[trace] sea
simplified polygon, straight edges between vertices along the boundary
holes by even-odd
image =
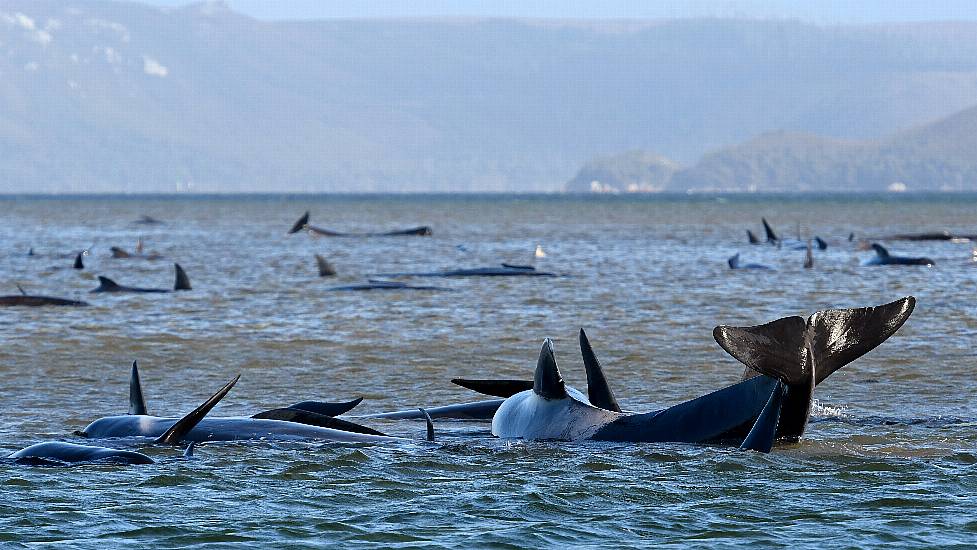
[[[487,422],[436,421],[436,443],[424,442],[424,422],[364,420],[371,428],[412,439],[398,444],[259,441],[199,444],[188,460],[180,447],[157,446],[147,440],[98,442],[140,450],[158,461],[151,465],[88,464],[69,467],[31,467],[0,460],[0,546],[7,548],[325,548],[342,547],[435,548],[617,547],[972,548],[977,544],[977,258],[971,241],[884,241],[893,234],[941,231],[977,235],[977,195],[590,195],[498,195],[0,196],[0,295],[25,292],[88,301],[89,307],[0,308],[0,456],[47,439],[86,442],[72,434],[97,418],[127,412],[129,365],[137,359],[150,414],[182,417],[238,373],[241,381],[210,415],[246,415],[304,400],[339,401],[364,398],[351,415],[476,401],[484,397],[450,383],[452,377],[531,379],[541,343],[551,337],[567,385],[587,388],[576,333],[584,327],[623,409],[650,412],[740,381],[743,367],[712,340],[715,325],[749,326],[826,309],[874,306],[912,295],[918,302],[912,317],[893,337],[818,385],[812,417],[802,440],[763,454],[723,446],[503,440],[492,437]],[[399,279],[446,290],[333,291],[331,287],[365,282],[378,274],[495,266],[504,263],[533,265],[558,277]],[[428,224],[434,233],[426,237],[320,237],[286,232],[306,210],[316,226],[344,232],[379,232]],[[185,268],[194,290],[167,294],[90,294],[101,275],[128,286],[173,288],[175,262]],[[931,257],[935,266],[868,266],[870,242],[883,242],[892,254]],[[787,241],[782,246],[748,244],[747,229],[763,238],[762,217]],[[807,270],[799,245],[816,236],[828,243]],[[138,242],[161,259],[113,259],[110,246],[134,251]],[[726,260],[738,252],[742,261],[774,268],[730,270]],[[319,278],[314,254],[334,264],[336,277]],[[84,250],[84,270],[71,269],[74,255]],[[142,215],[161,224],[136,224]]]

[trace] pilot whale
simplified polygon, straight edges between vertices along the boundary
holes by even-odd
[[[766,375],[757,376],[734,385],[666,409],[649,413],[626,413],[605,409],[595,405],[583,394],[566,386],[557,365],[551,339],[546,339],[542,346],[535,372],[533,389],[517,393],[504,401],[492,419],[492,434],[501,438],[571,441],[587,439],[600,441],[702,443],[712,442],[723,435],[744,425],[751,426],[750,432],[739,443],[740,448],[769,453],[772,446],[785,390],[784,382]],[[791,373],[791,379],[800,374]]]
[[[420,226],[407,229],[384,232],[373,232],[351,233],[338,232],[314,226],[309,223],[310,214],[307,210],[293,225],[287,234],[293,234],[305,230],[314,235],[338,237],[367,237],[390,236],[429,236],[433,234],[432,229],[428,226]]]
[[[411,272],[378,274],[383,277],[557,277],[555,273],[540,271],[531,266],[502,263],[500,267],[489,267],[469,268],[432,272]]]
[[[738,253],[726,260],[730,269],[734,270],[739,269],[751,269],[772,270],[773,268],[764,264],[748,263],[744,264],[740,262],[740,254]]]
[[[876,253],[875,257],[870,259],[862,264],[866,266],[883,265],[916,265],[931,266],[936,264],[931,259],[924,257],[907,257],[891,255],[885,247],[877,243],[873,243],[871,247]]]
[[[438,291],[447,291],[452,289],[444,287],[416,285],[410,285],[406,283],[397,281],[388,281],[371,279],[366,283],[329,287],[328,291],[359,291],[382,290],[415,290]]]
[[[324,410],[317,404],[306,402],[291,406],[297,408],[276,409],[258,414],[252,417],[230,417],[206,418],[182,436],[186,441],[227,441],[260,439],[271,440],[313,440],[355,442],[402,442],[415,441],[409,438],[390,436],[350,422],[320,414]],[[95,420],[77,434],[83,437],[94,438],[162,437],[178,419],[148,415],[138,379],[138,370],[134,364],[130,385],[130,411],[135,414],[105,417]],[[433,421],[421,410],[428,423],[428,439],[433,440]],[[327,427],[316,422],[335,427]]]
[[[102,293],[106,292],[115,293],[166,293],[178,291],[192,290],[189,279],[185,272],[179,264],[174,264],[176,277],[173,289],[150,288],[132,287],[120,285],[113,280],[103,276],[98,277],[100,283],[99,287],[90,291],[92,293]]]
[[[28,295],[20,285],[17,285],[20,295],[10,295],[0,296],[0,306],[6,307],[21,306],[33,307],[50,306],[67,306],[82,307],[90,305],[86,302],[55,297],[36,295]]]

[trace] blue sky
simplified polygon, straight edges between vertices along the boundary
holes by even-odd
[[[942,1],[908,0],[640,0],[522,0],[225,0],[234,10],[261,19],[316,19],[342,17],[438,17],[445,16],[571,18],[657,18],[696,17],[794,18],[820,23],[864,23],[939,20],[977,20],[977,0],[948,0]],[[190,3],[185,0],[144,0],[145,3],[163,6],[178,6]]]

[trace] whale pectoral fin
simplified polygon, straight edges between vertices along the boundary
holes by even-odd
[[[616,412],[622,412],[612,391],[607,382],[601,365],[591,346],[588,337],[582,327],[579,332],[579,342],[587,376],[588,386],[588,397],[591,404],[596,407]]]
[[[424,408],[417,408],[423,415],[425,419],[426,423],[426,437],[427,441],[431,442],[435,442],[435,433],[434,428],[433,421],[431,417]]]
[[[128,415],[147,415],[148,411],[145,400],[138,371],[137,362],[134,360],[132,364],[130,377],[129,390],[129,406]]]
[[[740,446],[740,450],[751,450],[763,453],[769,453],[776,437],[780,414],[785,394],[787,390],[783,382],[778,381],[769,398],[749,433]]]
[[[344,414],[353,409],[361,403],[364,398],[361,397],[347,402],[331,402],[305,401],[289,405],[287,408],[303,410],[322,415],[334,417]]]
[[[562,399],[568,397],[564,381],[558,367],[555,356],[552,340],[548,338],[544,340],[539,356],[535,372],[533,390],[538,395],[546,399]]]
[[[307,226],[309,222],[310,214],[307,210],[293,225],[291,229],[288,232],[288,234],[293,234],[299,232]]]
[[[507,398],[520,392],[533,389],[534,381],[503,379],[498,380],[478,379],[463,379],[457,378],[451,380],[452,383],[482,394],[497,397]]]
[[[279,420],[349,432],[382,436],[386,434],[365,426],[344,420],[306,410],[289,408],[281,408],[262,412],[252,416],[251,418]]]
[[[155,442],[161,444],[166,444],[175,445],[179,443],[233,387],[240,378],[240,374],[226,384],[206,401],[188,414],[178,421],[161,435]]]
[[[807,323],[799,315],[780,319],[763,325],[748,327],[717,326],[712,333],[718,344],[732,356],[752,370],[783,381],[789,384],[799,384],[810,378],[814,365],[810,363],[807,351],[808,344],[806,335]]]
[[[873,307],[819,311],[812,315],[807,322],[811,336],[813,356],[816,363],[816,383],[819,383],[835,371],[872,350],[892,335],[908,320],[914,309],[916,301],[912,295],[890,303]]]
[[[192,290],[188,276],[180,265],[175,263],[174,266],[176,275],[174,289],[175,291]]]

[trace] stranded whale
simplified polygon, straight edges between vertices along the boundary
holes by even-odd
[[[429,236],[433,234],[432,229],[428,226],[420,226],[407,229],[384,232],[376,232],[348,233],[338,232],[314,226],[309,223],[310,214],[307,210],[293,225],[287,234],[293,234],[305,230],[314,235],[340,237],[365,237],[388,236]]]
[[[101,293],[105,292],[122,293],[167,293],[177,291],[183,291],[192,289],[187,275],[179,264],[174,264],[176,276],[173,290],[157,288],[148,288],[132,287],[120,285],[111,279],[101,276],[98,277],[100,283],[99,287],[90,291],[92,293]]]
[[[12,295],[0,296],[0,306],[8,307],[19,306],[37,307],[46,306],[70,306],[81,307],[90,305],[87,302],[47,296],[35,295],[29,295],[18,285],[21,295]]]
[[[924,257],[907,257],[890,255],[887,249],[878,243],[874,243],[870,246],[876,253],[875,257],[870,259],[862,264],[867,266],[880,265],[916,265],[931,266],[936,264],[931,259]]]
[[[417,272],[387,273],[378,275],[384,277],[557,277],[555,273],[539,271],[533,266],[518,265],[502,263],[500,267],[490,267],[470,268],[433,272]]]

